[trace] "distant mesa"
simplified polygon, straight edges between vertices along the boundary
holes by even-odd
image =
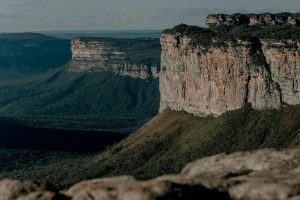
[[[228,25],[248,25],[252,26],[259,25],[288,25],[299,26],[300,24],[300,14],[284,13],[273,14],[269,13],[259,14],[242,14],[236,13],[238,14],[213,14],[208,16],[206,21],[207,25],[211,27],[215,26]]]
[[[160,53],[159,40],[157,39],[146,38],[136,39],[120,39],[98,38],[77,38],[72,40],[71,44],[72,60],[68,70],[74,72],[101,72],[108,71],[113,72],[116,74],[129,76],[133,78],[139,78],[143,79],[152,78],[158,78],[160,69]]]

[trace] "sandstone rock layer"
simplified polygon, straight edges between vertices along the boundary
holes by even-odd
[[[295,105],[300,103],[300,88],[299,84],[300,78],[300,44],[298,38],[283,39],[271,38],[261,38],[253,36],[251,32],[244,38],[235,38],[231,35],[227,36],[223,33],[216,33],[208,29],[197,28],[181,25],[172,29],[168,30],[161,35],[161,44],[162,48],[161,59],[160,90],[161,95],[160,110],[161,112],[167,109],[178,111],[182,110],[198,116],[218,116],[228,111],[239,109],[247,104],[251,104],[253,108],[258,110],[273,109],[278,109],[285,105]],[[189,29],[189,33],[183,29]]]
[[[159,57],[155,57],[158,52],[159,54],[159,48],[152,45],[156,43],[150,39],[141,40],[137,39],[136,40],[118,39],[94,38],[77,38],[72,40],[71,45],[72,56],[72,60],[68,69],[69,71],[74,72],[102,72],[107,71],[117,73],[115,74],[130,76],[134,78],[139,78],[143,79],[152,78],[158,78],[159,74]],[[149,49],[150,52],[154,52],[154,55],[144,55],[144,60],[138,60],[130,58],[141,51],[146,51]]]

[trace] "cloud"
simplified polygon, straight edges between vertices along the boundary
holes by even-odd
[[[12,0],[7,3],[8,6],[17,7],[21,7],[32,6],[40,3],[46,1],[44,0]]]
[[[299,10],[299,0],[272,0],[272,5],[269,0],[175,0],[154,0],[150,1],[142,0],[51,0],[0,0],[0,21],[1,19],[0,29],[7,30],[34,29],[32,30],[49,29],[53,30],[62,29],[75,30],[84,29],[157,29],[162,29],[173,26],[180,23],[195,25],[205,26],[205,19],[208,14],[215,13],[232,13],[239,12],[243,13],[260,12],[270,12],[295,11]]]
[[[28,15],[18,14],[1,14],[0,12],[0,20],[16,19],[22,19],[30,17]]]

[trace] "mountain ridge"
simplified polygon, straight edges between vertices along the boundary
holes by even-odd
[[[34,33],[10,33],[8,34],[0,34],[0,68],[1,72],[11,71],[15,73],[26,74],[30,74],[38,72],[43,72],[53,68],[60,67],[67,63],[71,58],[70,45],[69,40],[61,39],[40,34]]]

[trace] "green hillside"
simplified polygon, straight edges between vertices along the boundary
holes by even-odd
[[[10,33],[8,34],[0,34],[0,118],[16,123],[37,127],[68,129],[96,129],[118,131],[128,133],[135,130],[157,114],[159,102],[158,80],[143,80],[122,76],[118,76],[111,73],[70,73],[65,70],[71,58],[70,40],[63,39],[32,33]],[[146,64],[160,64],[160,48],[159,39],[148,38],[126,39],[104,38],[86,38],[83,40],[99,40],[112,43],[130,55],[129,59]]]
[[[300,115],[300,106],[295,106],[291,107],[287,107],[281,110],[265,111],[256,111],[248,107],[240,110],[229,112],[217,118],[198,118],[183,112],[166,111],[158,115],[133,134],[118,144],[108,149],[102,153],[86,156],[82,155],[75,158],[63,160],[59,162],[50,161],[46,164],[42,164],[28,167],[7,170],[3,168],[0,178],[15,178],[38,179],[42,176],[47,181],[58,187],[63,188],[79,181],[99,177],[119,175],[132,175],[142,179],[154,177],[164,174],[178,172],[186,164],[196,159],[203,157],[225,152],[226,153],[264,148],[290,148],[299,146],[300,142],[300,131],[299,127]]]
[[[117,130],[126,133],[136,129],[157,114],[159,102],[158,80],[149,79],[149,80],[134,79],[126,76],[119,76],[109,72],[99,73],[72,73],[68,72],[63,69],[56,70],[26,79],[21,79],[17,81],[13,81],[0,84],[0,117],[17,122],[24,123],[31,126],[66,129],[64,128],[79,129],[102,129]]]
[[[227,153],[265,148],[290,148],[300,145],[300,130],[299,126],[300,116],[300,106],[286,107],[282,110],[264,111],[256,111],[248,107],[240,110],[229,112],[217,118],[198,118],[184,112],[167,111],[157,116],[128,138],[108,151],[101,154],[94,159],[94,164],[87,165],[90,174],[95,177],[130,174],[142,179],[149,178],[164,174],[177,172],[188,163],[196,159],[220,153]]]
[[[47,70],[53,68],[59,67],[67,63],[71,59],[70,42],[69,40],[61,39],[56,38],[33,33],[11,33],[7,34],[0,34],[0,80],[8,77],[9,76],[15,77],[20,74],[31,74],[34,72],[39,72]]]

